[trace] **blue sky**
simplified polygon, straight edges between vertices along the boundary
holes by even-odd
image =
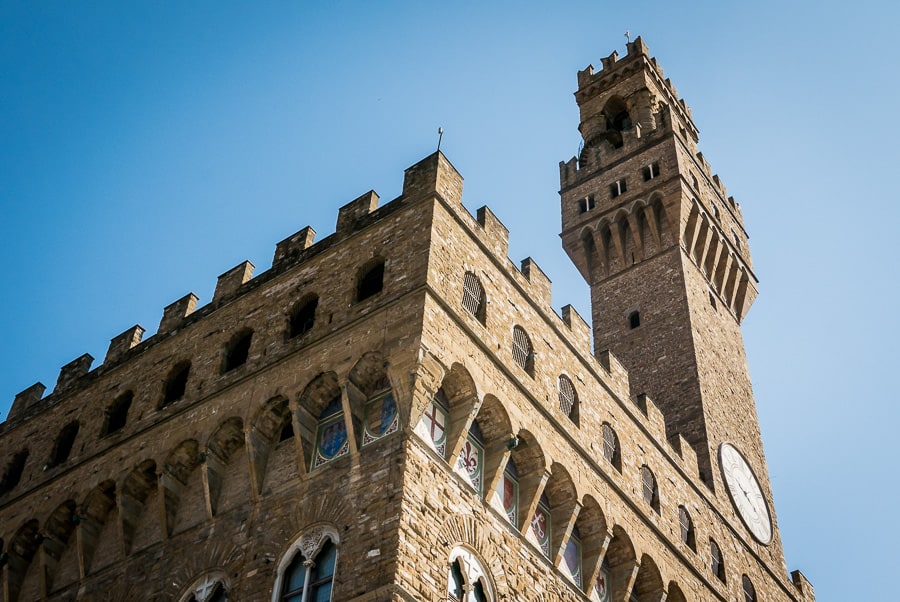
[[[164,306],[192,290],[208,302],[218,275],[247,258],[264,272],[278,241],[309,223],[323,237],[333,231],[337,207],[374,187],[385,202],[399,194],[403,169],[435,150],[437,126],[445,128],[442,149],[465,177],[464,203],[472,210],[487,203],[511,230],[511,259],[533,257],[554,281],[554,306],[572,303],[589,317],[588,289],[559,247],[558,164],[578,151],[575,72],[616,50],[624,54],[625,29],[642,36],[694,113],[701,149],[743,209],[761,292],[743,327],[788,568],[801,568],[815,586],[819,600],[888,599],[896,566],[897,517],[896,389],[885,378],[897,365],[898,320],[892,246],[899,212],[891,184],[898,166],[898,11],[894,3],[862,2],[526,3],[298,3],[45,3],[0,3],[0,247],[8,273],[0,282],[0,415],[4,415],[17,392],[40,380],[52,389],[59,367],[87,351],[101,362],[110,338],[137,322],[154,333]]]

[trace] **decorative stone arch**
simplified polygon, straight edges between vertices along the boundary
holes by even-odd
[[[25,522],[16,532],[9,542],[8,550],[7,581],[7,590],[10,602],[16,602],[19,598],[19,594],[30,566],[34,560],[43,539],[37,519],[32,519]]]
[[[442,395],[447,407],[447,414],[444,425],[446,440],[445,458],[450,462],[455,462],[465,442],[465,437],[481,404],[478,388],[469,370],[460,363],[454,362],[444,376],[439,387],[434,396]],[[427,442],[432,440],[431,429],[426,423],[440,419],[426,407],[415,429],[418,435]],[[433,411],[438,402],[432,402]]]
[[[294,415],[296,419],[295,426],[299,433],[305,464],[308,472],[316,468],[317,439],[320,421],[330,418],[337,424],[343,423],[345,435],[348,441],[352,440],[352,427],[349,423],[347,413],[349,401],[345,398],[336,373],[331,371],[321,373],[310,381],[298,398]],[[349,450],[340,450],[338,455],[345,455]]]
[[[606,102],[601,112],[602,115],[605,119],[605,126],[602,139],[607,142],[614,148],[621,148],[624,142],[622,134],[633,127],[633,119],[629,111],[629,107],[625,99],[618,95],[612,95]]]
[[[206,461],[205,454],[201,455],[199,444],[196,439],[187,439],[180,443],[170,451],[164,462],[160,482],[164,496],[165,518],[166,533],[171,536],[176,528],[176,523],[182,506],[183,496],[190,493],[189,488],[192,484],[196,488],[199,484],[193,481],[200,479],[200,475],[194,473],[202,461]],[[208,509],[204,508],[204,514],[207,515]],[[183,511],[190,512],[190,508]]]
[[[18,485],[24,472],[25,466],[30,453],[28,448],[26,447],[13,454],[7,463],[0,478],[0,497],[11,491]]]
[[[604,274],[609,274],[612,270],[612,265],[614,260],[618,255],[618,247],[615,242],[613,224],[608,218],[603,218],[598,222],[596,231],[597,235],[598,247],[603,267]]]
[[[390,366],[380,351],[369,351],[361,356],[351,369],[348,375],[346,390],[351,416],[352,436],[358,449],[383,437],[400,431],[400,415],[397,396],[389,374]]]
[[[481,586],[484,595],[488,602],[495,602],[497,598],[490,573],[484,569],[484,564],[478,553],[463,545],[457,545],[451,550],[448,561],[449,566],[448,575],[452,575],[455,564],[460,570],[460,575],[463,579],[463,586],[464,592],[462,600],[469,600],[468,592]]]
[[[637,598],[641,600],[662,600],[665,594],[664,583],[658,567],[652,557],[645,553],[641,557],[637,574],[632,591]]]
[[[522,429],[517,434],[517,444],[511,452],[511,458],[515,461],[519,475],[519,516],[517,528],[523,535],[529,527],[540,497],[549,476],[549,466],[551,461],[534,436],[529,431]]]
[[[667,588],[667,592],[666,602],[687,602],[687,598],[677,583],[673,581],[670,581]]]
[[[54,579],[57,575],[63,555],[70,546],[76,544],[73,536],[76,524],[76,515],[77,503],[71,499],[67,499],[58,506],[46,520],[41,532],[43,552],[43,562],[41,579],[44,590],[48,592],[52,591]],[[75,581],[79,578],[77,564],[73,556],[74,566],[74,575],[70,575]]]
[[[276,577],[272,592],[271,602],[279,602],[284,584],[283,580],[286,571],[298,553],[302,555],[309,562],[316,557],[329,540],[338,550],[337,558],[335,564],[335,575],[339,568],[340,552],[340,539],[338,527],[330,523],[321,522],[309,525],[282,550],[276,570]]]
[[[635,550],[630,538],[620,525],[615,525],[612,529],[613,536],[607,549],[606,558],[609,574],[609,586],[613,600],[627,600],[629,595],[632,590],[638,570]]]
[[[454,514],[445,519],[438,532],[437,540],[442,546],[435,546],[439,550],[450,549],[450,553],[444,561],[447,569],[442,578],[448,575],[454,552],[464,550],[473,555],[479,560],[493,589],[491,600],[507,600],[511,594],[507,577],[507,569],[501,560],[505,554],[497,549],[497,534],[491,532],[490,528],[471,516],[458,515]],[[438,583],[438,592],[446,592],[446,583]]]
[[[228,576],[236,574],[243,565],[243,549],[232,540],[219,539],[215,541],[211,539],[201,546],[194,546],[189,554],[183,555],[173,567],[165,582],[163,599],[176,601],[187,600],[199,589],[201,594],[205,592],[207,596],[214,594],[215,589],[209,589],[209,585],[215,585],[216,580],[224,582],[227,593],[233,585]],[[133,595],[118,597],[114,599],[136,600],[145,598],[144,592],[138,590]],[[206,581],[207,587],[200,588]]]
[[[79,513],[80,519],[80,534],[82,561],[85,574],[90,574],[95,553],[101,544],[103,533],[110,520],[115,521],[117,516],[116,501],[116,483],[112,480],[105,480],[90,491],[83,502]],[[114,545],[119,542],[115,541],[107,543]]]
[[[549,476],[544,491],[550,503],[549,508],[552,522],[551,535],[551,548],[550,561],[556,567],[561,560],[565,548],[565,544],[570,536],[581,509],[580,495],[574,482],[565,466],[558,462],[554,462],[551,467]]]
[[[583,573],[583,589],[589,596],[597,581],[602,563],[607,551],[612,536],[607,525],[607,520],[598,501],[592,495],[585,495],[582,499],[580,511],[575,522],[581,537]]]
[[[499,481],[513,448],[518,444],[508,413],[500,400],[491,394],[486,394],[475,418],[482,434],[484,443],[484,484],[483,491],[485,499],[491,502],[497,494]],[[499,507],[502,509],[502,500]]]
[[[147,500],[158,493],[157,465],[153,459],[146,459],[129,472],[123,480],[119,489],[121,499],[119,506],[122,517],[123,545],[126,554],[130,553],[135,542],[135,537],[142,519],[159,523],[157,518],[153,516],[154,507],[147,508]],[[148,511],[150,515],[145,517]]]
[[[177,599],[180,602],[206,602],[211,599],[219,587],[223,588],[225,592],[229,592],[231,588],[227,573],[221,569],[211,569],[195,579]]]
[[[292,470],[287,471],[292,475],[298,475],[306,470],[299,438],[299,424],[287,398],[280,395],[274,395],[259,406],[250,422],[250,427],[246,435],[250,462],[251,486],[254,495],[260,495],[268,482],[267,477],[273,465],[281,464],[277,461],[273,462],[274,455],[278,455],[278,460],[290,463]],[[288,451],[283,451],[286,446]]]
[[[579,235],[579,238],[586,267],[587,273],[593,278],[594,271],[606,265],[605,257],[600,251],[595,239],[595,230],[589,227],[584,227]]]
[[[245,450],[246,439],[243,421],[240,417],[233,416],[223,420],[207,440],[205,465],[206,479],[211,513],[215,515],[233,502],[233,480],[246,481],[248,466],[246,461],[242,462],[245,458],[241,452]],[[220,505],[221,500],[225,502],[225,506]],[[240,474],[246,478],[240,480]],[[223,491],[227,492],[224,500]]]

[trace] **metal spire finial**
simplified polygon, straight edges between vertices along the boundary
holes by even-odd
[[[630,39],[631,33],[630,35],[630,30],[626,30],[624,33],[624,35],[626,38],[626,42],[629,43],[630,43]]]
[[[440,151],[441,139],[442,141],[443,128],[439,126],[438,130],[439,138],[438,140],[437,151]]]

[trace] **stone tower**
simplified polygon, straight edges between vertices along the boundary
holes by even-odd
[[[602,60],[602,69],[595,73],[592,66],[578,73],[577,100],[583,144],[579,157],[561,165],[562,245],[590,285],[595,352],[609,349],[629,371],[632,396],[649,396],[664,413],[667,436],[682,434],[697,453],[701,479],[722,501],[728,498],[719,459],[722,443],[740,451],[758,481],[770,510],[772,497],[740,326],[758,291],[740,208],[697,148],[698,134],[691,112],[640,38],[627,45],[627,55],[620,60],[616,52]],[[762,537],[782,558],[776,529],[769,541]],[[728,512],[732,506],[725,500],[721,507]],[[738,527],[733,511],[728,513]]]
[[[738,212],[694,150],[696,135],[688,113],[638,40],[620,63],[610,56],[600,73],[582,72],[578,83],[586,151],[562,167],[564,243],[593,288],[596,350],[591,349],[591,327],[570,305],[554,310],[550,280],[531,257],[515,263],[508,258],[508,230],[486,206],[472,215],[462,203],[464,179],[440,151],[405,169],[401,195],[383,204],[372,190],[340,207],[333,232],[320,240],[309,225],[278,242],[270,265],[259,274],[247,260],[219,275],[212,299],[203,306],[191,292],[165,307],[155,333],[136,324],[113,337],[99,367],[87,353],[64,365],[50,394],[40,382],[19,393],[0,429],[0,601],[328,602],[814,602],[814,591],[801,573],[785,574],[738,326],[755,290]],[[724,237],[733,229],[741,246]]]

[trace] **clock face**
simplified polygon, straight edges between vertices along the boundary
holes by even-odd
[[[719,460],[725,483],[737,512],[754,538],[766,545],[772,541],[772,523],[767,503],[763,495],[759,484],[751,469],[742,455],[735,447],[728,443],[722,443],[719,449]]]

